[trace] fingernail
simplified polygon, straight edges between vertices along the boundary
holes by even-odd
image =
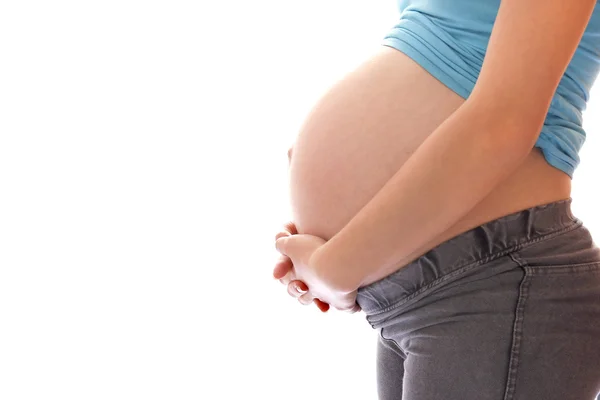
[[[306,291],[302,289],[298,286],[296,286],[296,289],[298,292],[303,294],[307,292]]]

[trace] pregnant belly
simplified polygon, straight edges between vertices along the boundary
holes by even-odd
[[[454,93],[408,57],[394,49],[384,48],[380,52],[331,88],[319,101],[308,116],[294,143],[289,169],[291,210],[293,219],[299,232],[311,234],[329,240],[357,214],[402,166],[430,134],[465,101]],[[490,193],[462,218],[449,228],[424,244],[404,261],[408,262],[448,239],[484,223],[520,210],[569,198],[571,191],[571,180],[569,176],[547,163],[539,149],[534,148],[523,163],[505,180],[499,183]],[[384,277],[373,275],[373,280]]]
[[[432,132],[465,101],[450,90],[411,59],[396,50],[385,47],[381,51],[331,88],[319,101],[308,116],[294,143],[289,170],[291,207],[293,219],[300,233],[309,233],[328,240],[340,230],[383,186]]]

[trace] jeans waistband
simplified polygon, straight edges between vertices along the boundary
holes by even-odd
[[[454,237],[440,244],[415,260],[384,278],[358,289],[357,301],[368,318],[384,312],[423,288],[434,284],[446,276],[473,264],[482,263],[491,258],[508,254],[533,241],[540,240],[550,235],[573,229],[583,224],[571,211],[572,197],[566,199],[522,210],[488,222]]]

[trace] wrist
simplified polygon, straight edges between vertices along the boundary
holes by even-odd
[[[349,270],[344,266],[346,265],[341,259],[339,251],[330,240],[316,250],[311,257],[309,263],[320,281],[329,289],[339,294],[348,294],[356,291],[360,286],[360,279],[352,275]]]

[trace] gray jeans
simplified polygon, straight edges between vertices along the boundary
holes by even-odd
[[[378,330],[377,375],[379,400],[594,400],[600,391],[600,249],[593,241],[589,231],[571,212],[572,198],[523,210],[491,221],[444,242],[411,263],[385,278],[359,289],[357,300],[372,327]]]

